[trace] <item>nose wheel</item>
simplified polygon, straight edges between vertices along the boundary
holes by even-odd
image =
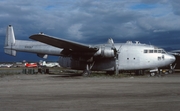
[[[153,77],[157,74],[155,72],[151,72],[150,75],[151,76]]]

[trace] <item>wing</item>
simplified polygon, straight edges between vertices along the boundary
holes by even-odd
[[[95,47],[90,46],[92,45],[87,45],[72,41],[59,38],[53,37],[48,35],[40,34],[36,34],[29,37],[29,38],[43,43],[53,46],[64,49],[68,49],[74,51],[87,51],[85,52],[89,51],[91,52],[95,52],[99,49]]]

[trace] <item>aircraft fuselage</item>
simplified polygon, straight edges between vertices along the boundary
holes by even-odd
[[[148,69],[154,69],[160,67],[166,66],[170,64],[175,60],[174,56],[167,53],[162,49],[151,45],[136,43],[128,42],[126,43],[118,43],[114,44],[116,48],[117,50],[118,48],[118,57],[116,62],[116,57],[105,58],[95,57],[95,61],[93,65],[91,70],[97,70],[114,71],[117,66],[119,70],[138,70],[143,69],[141,70]],[[82,60],[83,57],[76,58],[70,57],[60,57],[59,62],[59,64],[63,67],[75,69],[83,69],[87,66],[85,65],[87,62]]]

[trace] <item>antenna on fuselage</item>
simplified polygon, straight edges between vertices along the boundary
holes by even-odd
[[[112,38],[109,38],[108,40],[108,44],[114,44],[114,42]]]

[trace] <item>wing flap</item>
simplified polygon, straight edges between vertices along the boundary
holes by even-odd
[[[53,37],[48,35],[40,34],[36,34],[29,37],[29,38],[43,43],[56,47],[64,49],[68,49],[74,51],[89,51],[94,52],[98,50],[96,47],[93,47],[89,45],[87,45],[80,43],[72,41],[59,38]]]

